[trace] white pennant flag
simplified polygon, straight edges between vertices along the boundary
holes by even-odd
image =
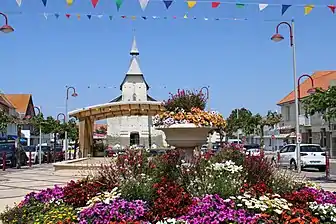
[[[97,15],[98,18],[100,19],[104,16],[101,14]]]
[[[46,19],[48,19],[48,13],[44,13],[45,20]]]
[[[268,8],[268,4],[259,4],[259,10],[261,11],[265,9],[267,6]]]
[[[149,0],[139,0],[140,5],[143,11],[145,10],[149,2]]]
[[[17,3],[19,7],[21,6],[22,2],[22,0],[16,0]]]

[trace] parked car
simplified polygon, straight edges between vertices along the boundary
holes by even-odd
[[[52,156],[51,160],[55,162],[58,161],[63,161],[65,158],[65,154],[63,150],[63,147],[61,146],[59,147],[54,148],[56,149],[51,150],[51,158]]]
[[[35,146],[25,146],[24,149],[26,153],[27,158],[29,158],[31,152],[31,163],[34,164],[40,163],[39,162],[39,147],[34,145]],[[44,151],[42,149],[46,146],[42,146],[41,149],[41,155],[42,161],[44,161],[45,155]]]
[[[306,168],[317,168],[320,172],[324,172],[326,169],[326,154],[322,149],[320,145],[316,144],[300,144],[301,166],[303,169]],[[295,144],[288,144],[279,150],[280,156],[279,165],[282,166],[288,167],[292,169],[297,169],[297,161],[296,154],[297,150]]]
[[[258,148],[250,148],[245,151],[246,155],[253,156],[260,156],[260,149]]]
[[[14,142],[12,143],[1,143],[0,146],[0,156],[1,160],[0,164],[1,168],[3,166],[2,155],[3,157],[3,152],[6,152],[6,166],[11,167],[15,167],[16,165],[16,160],[17,162],[15,155],[15,144]],[[25,153],[23,152],[21,152],[21,166],[27,165],[28,158],[27,158]]]

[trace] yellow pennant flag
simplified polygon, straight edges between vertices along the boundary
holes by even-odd
[[[131,16],[131,19],[134,20],[136,19],[136,16]]]
[[[80,20],[81,16],[82,15],[78,14],[76,15],[78,20]]]
[[[315,6],[313,5],[308,5],[304,6],[304,14],[306,15],[310,14],[310,13]]]
[[[185,14],[183,18],[186,19],[188,18],[187,14]]]
[[[74,0],[66,0],[67,5],[70,6],[73,4]]]
[[[187,4],[189,9],[193,8],[196,4],[198,2],[194,1],[187,1]]]

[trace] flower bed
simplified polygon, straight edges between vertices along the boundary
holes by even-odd
[[[109,164],[102,166],[94,177],[84,179],[76,182],[72,181],[63,187],[56,186],[52,189],[48,189],[29,194],[16,206],[8,209],[0,215],[2,223],[56,223],[60,224],[71,223],[89,224],[138,223],[156,223],[160,224],[169,223],[252,223],[336,223],[336,194],[323,190],[304,180],[287,173],[280,173],[276,170],[262,157],[250,157],[245,155],[239,147],[231,145],[226,145],[216,154],[207,153],[199,156],[190,164],[180,160],[179,152],[173,150],[157,157],[149,157],[145,151],[127,151],[125,155],[120,155]]]

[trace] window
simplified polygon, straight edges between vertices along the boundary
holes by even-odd
[[[290,121],[290,106],[286,106],[285,111],[286,109],[286,120],[289,121]]]
[[[284,153],[287,152],[288,148],[288,146],[283,147],[280,151],[280,153]]]
[[[133,97],[133,101],[136,101],[137,96],[136,95],[134,92]]]
[[[130,135],[130,146],[135,145],[139,145],[140,143],[140,139],[139,132],[132,132]]]
[[[312,142],[312,131],[310,128],[308,131],[308,143],[311,144]]]
[[[323,152],[323,151],[320,146],[314,145],[304,145],[306,146],[301,146],[300,149],[301,152]]]
[[[292,145],[288,146],[288,151],[286,152],[295,152],[295,150],[296,146]]]

